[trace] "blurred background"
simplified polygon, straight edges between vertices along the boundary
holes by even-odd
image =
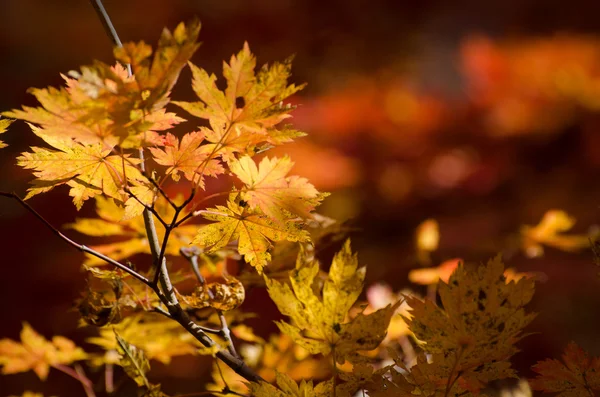
[[[600,1],[459,0],[455,1],[342,0],[104,0],[122,41],[144,40],[154,45],[163,26],[171,27],[196,15],[202,22],[202,45],[192,61],[210,72],[220,74],[221,64],[248,41],[260,64],[294,55],[294,83],[308,82],[308,87],[292,100],[300,106],[294,113],[294,126],[310,135],[276,151],[289,154],[296,163],[295,173],[308,178],[319,190],[333,192],[320,209],[324,215],[347,221],[357,231],[351,234],[361,263],[368,265],[368,283],[386,280],[396,290],[409,286],[408,272],[423,265],[415,251],[415,230],[420,223],[431,217],[439,222],[440,246],[430,257],[432,267],[454,257],[481,262],[502,251],[509,266],[521,271],[543,273],[531,309],[541,313],[528,330],[538,334],[521,342],[522,352],[514,358],[515,365],[530,377],[529,367],[539,359],[557,357],[571,339],[596,356],[600,354],[598,272],[589,249],[572,253],[546,246],[543,255],[523,244],[522,225],[536,225],[549,209],[562,209],[578,220],[571,232],[582,235],[595,230],[600,214]],[[81,341],[88,333],[76,327],[77,313],[70,308],[86,281],[79,267],[82,257],[52,235],[40,223],[14,203],[0,200],[0,265],[3,271],[0,280],[0,337],[16,338],[24,320],[47,337],[57,333]],[[111,45],[88,1],[1,0],[0,5],[0,110],[37,105],[26,88],[62,85],[60,75],[96,59],[112,64]],[[0,190],[24,192],[31,175],[15,166],[15,156],[37,142],[24,123],[15,123],[2,138],[11,146],[0,151]],[[170,367],[155,365],[153,370],[166,392],[200,391],[199,382],[211,368],[194,360],[176,359]],[[60,396],[81,395],[78,383],[53,371],[44,385],[32,373],[0,377],[1,396],[20,392],[25,388]],[[29,202],[57,226],[94,213],[91,202],[77,215],[64,188]],[[192,101],[189,70],[184,71],[172,97]]]

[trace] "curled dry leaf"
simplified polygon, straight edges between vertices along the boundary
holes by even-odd
[[[229,311],[234,309],[241,305],[245,298],[245,290],[242,284],[239,280],[230,277],[223,283],[216,282],[203,285],[196,286],[192,294],[188,295],[179,295],[182,302],[189,307],[197,309],[208,307],[223,311]]]

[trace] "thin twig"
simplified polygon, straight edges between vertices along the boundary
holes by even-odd
[[[82,366],[76,363],[75,365],[74,363],[74,368],[77,374],[83,379],[87,379],[88,381],[89,382],[83,383],[82,383],[87,396],[90,397],[96,397],[96,395],[92,387],[91,380],[90,382],[89,379],[86,375]]]
[[[123,46],[121,41],[103,4],[101,0],[90,0],[92,5],[97,13],[102,24],[109,37],[112,41],[115,46],[119,47]],[[127,64],[128,75],[132,75],[131,65]]]
[[[113,364],[109,363],[105,364],[105,374],[104,378],[105,382],[105,387],[106,393],[111,394],[114,392],[114,369]]]
[[[203,287],[207,284],[199,269],[198,260],[198,255],[201,253],[197,247],[192,247],[188,249],[182,248],[180,251],[182,255],[190,261],[194,272],[199,282]],[[237,357],[237,353],[231,337],[231,332],[229,328],[225,317],[222,311],[215,309],[219,318],[221,327],[220,332],[220,336],[225,339],[228,345],[228,349],[231,354]],[[214,293],[209,289],[206,290],[210,299],[214,299]]]
[[[213,198],[231,194],[231,193],[242,192],[238,190],[233,190],[229,191],[221,192],[212,194],[201,199],[200,201],[196,202],[190,212],[176,222],[175,227],[177,227],[186,221],[193,217],[200,215],[207,212],[200,212],[204,210],[196,211],[194,210],[198,205]]]
[[[87,397],[94,397],[96,396],[92,388],[92,383],[89,378],[75,370],[65,365],[61,364],[53,364],[52,367],[68,375],[76,380],[81,383],[86,393]]]
[[[126,187],[124,190],[130,197],[135,199],[138,203],[144,207],[144,209],[150,211],[163,226],[163,227],[167,228],[168,224],[164,220],[153,207],[146,204],[139,199],[129,188],[130,187]]]
[[[90,248],[84,245],[79,244],[66,236],[56,228],[19,196],[15,193],[4,192],[0,191],[0,196],[14,199],[26,209],[39,219],[43,223],[57,236],[72,246],[81,251],[89,254],[103,260],[112,265],[126,272],[145,284],[151,287],[151,284],[149,280],[129,267]]]

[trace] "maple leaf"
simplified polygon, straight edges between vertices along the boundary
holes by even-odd
[[[345,322],[348,312],[362,291],[365,274],[365,267],[358,268],[358,257],[352,254],[349,239],[341,251],[334,256],[328,277],[321,290],[322,300],[313,290],[313,283],[319,271],[319,264],[316,260],[305,264],[301,254],[298,258],[296,269],[290,273],[291,287],[265,276],[268,292],[282,314],[289,316],[293,321],[293,325],[285,322],[277,322],[278,328],[311,353],[329,354],[334,350],[336,362],[342,363],[359,350],[374,350],[384,338],[392,315],[400,302],[387,306],[368,315],[359,314],[349,322]]]
[[[228,152],[237,151],[252,154],[254,146],[261,142],[276,144],[287,142],[303,134],[286,127],[280,129],[275,126],[290,116],[291,107],[282,105],[282,101],[304,87],[302,86],[288,85],[287,81],[290,75],[291,59],[283,63],[276,63],[270,66],[266,65],[255,75],[256,58],[251,54],[248,44],[245,42],[243,49],[236,55],[232,56],[230,62],[223,65],[223,74],[227,83],[225,91],[217,89],[215,74],[212,75],[190,63],[193,75],[193,88],[200,102],[173,102],[195,116],[209,121],[214,133],[206,135],[208,140],[216,145],[214,149],[216,155],[222,155]],[[242,138],[242,145],[230,141],[231,136],[235,137],[252,136],[252,138]]]
[[[54,336],[51,342],[47,340],[36,332],[28,323],[23,323],[23,327],[20,334],[21,341],[20,343],[7,338],[0,340],[0,365],[3,366],[2,371],[3,374],[11,374],[33,370],[41,380],[46,380],[50,367],[61,364],[69,364],[75,361],[83,360],[87,358],[87,354],[72,341],[62,336]]]
[[[201,227],[192,243],[198,244],[209,252],[213,252],[225,246],[232,240],[238,240],[238,252],[244,256],[245,261],[251,264],[260,274],[272,256],[268,251],[271,245],[270,241],[280,241],[285,240],[295,242],[302,242],[309,241],[309,234],[303,229],[301,223],[290,221],[283,224],[276,222],[269,217],[259,212],[251,210],[247,207],[243,207],[229,199],[227,207],[221,206],[208,210],[203,213],[204,218],[216,222]]]
[[[32,126],[33,132],[58,151],[37,147],[32,147],[32,152],[25,152],[17,159],[19,165],[27,169],[34,169],[33,173],[36,178],[33,182],[33,187],[28,190],[27,199],[33,196],[50,190],[57,186],[65,184],[71,187],[70,194],[77,209],[81,208],[84,201],[101,193],[124,202],[126,196],[124,189],[128,181],[141,181],[146,180],[134,165],[138,163],[138,160],[116,155],[110,155],[112,148],[108,148],[99,143],[91,145],[83,145],[70,140],[45,135],[40,128]]]
[[[546,359],[535,364],[532,368],[538,375],[536,378],[529,381],[532,389],[552,393],[559,393],[556,397],[568,397],[593,396],[600,391],[600,357],[591,357],[580,347],[576,343],[572,342],[568,344],[562,357],[562,362],[552,359]]]
[[[0,134],[4,133],[12,122],[12,120],[2,119],[0,119]],[[7,146],[5,143],[0,140],[0,148],[3,148]]]
[[[327,397],[331,395],[332,383],[328,381],[320,383],[315,388],[312,381],[308,381],[302,380],[299,384],[297,383],[287,375],[282,373],[277,373],[276,378],[277,387],[274,386],[266,382],[256,382],[246,383],[251,392],[251,395],[257,397],[293,397]]]
[[[256,373],[266,381],[271,383],[275,381],[277,372],[285,373],[292,379],[297,381],[310,378],[321,378],[331,373],[331,365],[325,359],[309,356],[307,351],[294,343],[290,337],[284,334],[278,333],[270,336],[269,342],[259,341],[259,344],[244,344],[240,346],[239,350],[246,363],[254,369]],[[213,382],[207,385],[207,389],[222,390],[226,384],[234,391],[241,393],[248,393],[247,389],[243,382],[243,378],[230,368],[222,366],[219,368],[215,362],[212,373]],[[239,331],[235,328],[231,331],[239,338]]]
[[[243,303],[245,296],[245,292],[244,287],[240,281],[230,276],[225,283],[216,282],[203,285],[197,285],[191,295],[179,295],[183,304],[196,309],[207,307],[212,307],[221,311],[228,311],[236,308]]]
[[[304,218],[309,218],[310,214],[325,196],[319,193],[307,179],[296,176],[287,176],[293,166],[293,162],[287,156],[280,159],[276,158],[269,159],[268,157],[263,158],[258,167],[252,158],[246,155],[238,160],[230,162],[230,169],[247,187],[240,193],[241,199],[249,204],[251,208],[260,208],[262,212],[276,220],[284,221],[290,217],[287,213]]]
[[[91,66],[82,67],[80,72],[70,72],[71,78],[64,76],[68,88],[29,89],[42,106],[34,108],[28,107],[3,113],[7,116],[28,121],[41,126],[45,135],[73,139],[82,144],[92,144],[103,142],[108,145],[114,145],[124,141],[131,137],[137,137],[123,147],[132,147],[134,141],[153,143],[157,140],[153,132],[167,128],[184,120],[171,113],[166,113],[163,108],[167,104],[169,92],[175,83],[181,70],[198,47],[196,41],[200,26],[198,22],[193,22],[187,25],[181,24],[172,33],[165,29],[162,34],[154,57],[151,62],[152,48],[144,43],[127,43],[114,51],[116,58],[124,63],[131,63],[135,76],[129,76],[125,68],[119,65],[112,67],[101,62],[96,62]]]
[[[156,360],[164,364],[169,364],[172,358],[177,356],[195,354],[201,345],[194,338],[176,323],[150,313],[131,315],[123,319],[120,323],[105,327],[99,328],[99,335],[95,337],[89,337],[86,341],[101,347],[108,352],[95,363],[99,364],[113,361],[113,356],[110,352],[119,349],[119,343],[115,333],[133,345],[142,350],[148,359]]]
[[[119,353],[121,354],[120,364],[123,368],[128,376],[135,381],[138,386],[144,386],[148,388],[149,384],[145,374],[150,370],[150,363],[144,352],[144,351],[129,343],[118,334],[116,330],[114,330],[115,337],[117,344]]]
[[[489,381],[513,376],[515,371],[510,368],[509,358],[518,351],[514,344],[523,337],[522,330],[536,315],[526,313],[524,307],[532,298],[534,290],[534,281],[528,278],[522,278],[517,281],[506,282],[503,263],[499,255],[484,266],[469,270],[460,264],[447,283],[440,281],[438,287],[441,303],[441,308],[430,300],[423,300],[410,296],[406,298],[411,310],[411,318],[406,318],[409,328],[420,341],[424,350],[433,356],[430,364],[426,362],[419,364],[424,370],[432,371],[446,381],[459,373],[460,377],[454,380],[461,387],[472,392],[477,392]]]
[[[521,233],[523,237],[523,249],[529,257],[537,257],[543,255],[543,244],[567,251],[577,251],[589,246],[589,236],[576,234],[562,234],[574,227],[575,219],[562,210],[551,210],[546,212],[538,225],[534,226],[522,226]]]
[[[86,235],[100,237],[108,236],[122,237],[122,240],[105,244],[92,245],[91,248],[110,257],[115,260],[125,259],[139,253],[151,254],[143,218],[139,216],[123,220],[126,210],[116,204],[113,200],[98,196],[96,200],[96,211],[99,218],[79,218],[73,223],[65,226]],[[183,225],[174,229],[168,242],[166,249],[166,255],[179,255],[180,248],[189,245],[197,231],[197,226],[191,225]],[[170,221],[174,213],[173,209],[163,197],[158,197],[154,205],[154,209],[162,218]],[[95,256],[87,255],[84,265],[99,265],[107,263]],[[159,239],[164,237],[164,228],[160,222],[156,222],[156,227]]]
[[[205,138],[203,132],[194,132],[184,135],[180,143],[176,137],[168,133],[165,140],[165,149],[153,148],[149,148],[154,157],[154,159],[158,164],[169,167],[166,171],[166,174],[170,175],[175,182],[180,180],[179,172],[183,173],[185,178],[203,187],[203,175],[216,176],[223,173],[224,169],[220,163],[216,160],[209,158],[210,152],[206,145],[202,145]]]
[[[197,38],[200,30],[200,23],[197,19],[187,24],[180,23],[171,34],[168,29],[164,29],[159,40],[158,47],[151,62],[150,58],[152,51],[151,47],[142,42],[138,43],[126,43],[121,47],[115,47],[114,52],[115,58],[125,64],[130,64],[138,86],[144,100],[144,108],[164,107],[166,103],[166,98],[175,84],[182,69],[198,48]]]

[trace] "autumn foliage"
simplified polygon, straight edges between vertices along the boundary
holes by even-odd
[[[53,228],[58,237],[87,254],[82,265],[90,282],[77,303],[82,323],[96,330],[83,347],[59,335],[47,340],[24,322],[20,340],[0,339],[0,365],[4,374],[32,371],[43,381],[57,369],[78,380],[87,396],[129,394],[150,397],[167,396],[148,373],[153,361],[169,364],[175,356],[202,355],[215,357],[211,383],[198,390],[221,395],[286,396],[444,396],[497,395],[505,380],[521,378],[522,395],[532,395],[530,388],[566,396],[591,396],[600,390],[600,362],[574,344],[567,346],[563,360],[544,360],[531,368],[539,375],[528,382],[514,368],[510,359],[519,351],[518,342],[532,332],[527,327],[536,316],[527,307],[533,296],[538,275],[507,269],[499,255],[482,264],[465,263],[458,258],[436,264],[432,258],[441,236],[435,219],[426,220],[417,230],[416,257],[421,267],[410,272],[409,280],[428,289],[426,295],[411,291],[394,292],[383,286],[365,286],[366,269],[351,248],[347,227],[315,212],[328,193],[318,191],[310,181],[293,173],[293,158],[270,155],[269,150],[306,135],[288,123],[294,108],[288,99],[304,87],[290,83],[292,59],[259,67],[247,43],[223,65],[222,76],[211,74],[189,61],[198,47],[199,22],[192,21],[163,32],[155,49],[143,42],[125,44],[114,49],[115,65],[96,62],[64,76],[65,86],[30,90],[41,105],[2,112],[0,133],[4,133],[13,119],[27,121],[40,143],[18,157],[17,164],[34,175],[25,199],[3,192],[35,213],[24,200],[57,188],[67,191],[78,211],[90,200],[95,204],[96,217],[75,219],[65,230],[93,237],[110,237],[112,241],[83,246]],[[562,210],[550,210],[537,225],[523,227],[519,233],[519,248],[530,257],[542,255],[544,245],[573,252],[589,247],[589,236],[569,233],[575,221]],[[247,289],[264,288],[283,317],[275,323],[280,333],[260,336],[245,323],[251,315],[243,307]],[[171,91],[184,67],[191,68],[195,102],[171,101]],[[479,105],[491,107],[505,92],[481,74],[476,90],[489,90]],[[327,241],[340,247],[330,263],[320,262],[314,251]],[[481,68],[483,61],[471,53],[480,45],[493,52],[486,42],[474,41],[465,48],[469,68]],[[501,133],[512,134],[527,124],[530,117],[509,115]],[[573,93],[586,106],[597,106],[592,91]],[[423,114],[441,114],[439,103],[423,103]],[[515,66],[507,63],[498,74],[509,80]],[[189,132],[178,136],[172,128],[187,121]],[[216,192],[207,188],[216,180],[228,188]],[[179,185],[187,194],[172,194],[168,187]],[[84,366],[104,380],[93,383]]]

